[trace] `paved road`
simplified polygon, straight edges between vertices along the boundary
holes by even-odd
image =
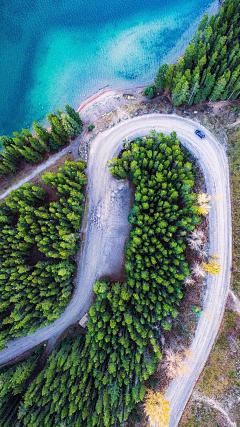
[[[196,123],[190,120],[173,115],[152,114],[147,116],[134,118],[120,124],[96,137],[91,144],[88,168],[89,219],[86,229],[85,241],[82,250],[77,279],[77,287],[70,304],[60,318],[50,326],[38,330],[33,334],[9,343],[9,347],[0,353],[0,364],[8,361],[37,344],[51,337],[58,337],[66,327],[80,319],[92,302],[92,288],[97,278],[103,275],[118,274],[124,245],[128,233],[127,214],[130,206],[129,201],[129,189],[128,184],[121,181],[114,180],[111,176],[106,165],[108,159],[117,154],[121,149],[123,139],[146,135],[152,128],[167,134],[175,130],[183,144],[195,155],[203,170],[206,182],[207,191],[212,197],[217,196],[218,201],[213,202],[209,216],[210,254],[219,253],[222,272],[217,276],[209,276],[207,280],[207,288],[204,298],[203,309],[191,348],[193,358],[188,360],[188,376],[181,376],[173,380],[166,392],[166,397],[170,402],[171,411],[169,427],[177,427],[182,413],[191,393],[193,387],[206,361],[215,339],[223,315],[230,282],[231,248],[231,221],[229,175],[227,158],[223,149],[214,136],[206,129],[199,125],[207,135],[203,141],[195,135]]]

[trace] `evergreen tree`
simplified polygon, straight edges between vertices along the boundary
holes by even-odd
[[[220,76],[215,85],[211,95],[210,97],[210,101],[215,101],[219,99],[221,94],[222,94],[226,86],[227,82],[225,76]]]
[[[187,47],[183,58],[179,58],[178,62],[174,65],[167,66],[166,64],[161,66],[155,80],[158,90],[162,91],[167,88],[171,90],[172,94],[172,101],[174,105],[188,102],[190,105],[194,103],[202,102],[208,99],[215,101],[219,99],[235,99],[239,96],[238,83],[238,68],[240,64],[240,50],[239,46],[240,26],[240,5],[238,0],[225,0],[222,4],[221,8],[217,15],[210,18],[206,14],[188,47]],[[189,69],[192,77],[190,80],[186,74]]]
[[[172,93],[172,100],[173,104],[177,106],[183,103],[186,103],[189,93],[189,83],[185,75],[183,75],[174,89]]]
[[[80,130],[79,134],[82,130],[82,126],[83,124],[78,112],[75,111],[72,107],[67,104],[65,107],[65,109],[69,117],[75,122],[79,125],[79,132]]]
[[[165,89],[166,80],[166,75],[169,68],[169,65],[165,63],[166,64],[161,65],[161,67],[160,67],[156,77],[155,82],[157,89],[157,90],[161,91]]]
[[[0,142],[4,150],[5,150],[10,146],[13,144],[13,139],[11,137],[3,135],[3,136],[0,137]]]
[[[37,137],[46,144],[48,145],[51,137],[51,133],[48,132],[45,128],[41,126],[38,122],[34,121],[33,123],[33,127]]]
[[[64,128],[62,124],[62,122],[56,114],[48,114],[47,117],[51,125],[52,136],[54,139],[54,135],[58,137],[60,142],[62,143],[58,145],[63,145],[67,143],[68,139],[68,137],[67,133]]]
[[[192,105],[194,101],[194,98],[198,91],[200,86],[200,71],[198,66],[194,69],[193,73],[190,90],[189,91],[187,102],[188,105]]]
[[[79,234],[76,230],[81,229],[81,219],[84,208],[84,187],[86,183],[86,177],[84,173],[86,163],[81,160],[75,162],[68,162],[60,169],[58,174],[48,174],[45,181],[56,187],[56,191],[59,201],[47,203],[46,192],[42,187],[29,183],[24,184],[16,190],[12,191],[5,201],[0,204],[0,286],[1,302],[0,309],[1,317],[0,340],[0,347],[4,346],[8,340],[35,331],[38,326],[50,324],[58,318],[70,300],[73,288],[72,279],[76,266],[71,257],[79,246]],[[37,260],[32,261],[37,255]],[[44,256],[38,256],[42,252]]]
[[[17,416],[18,407],[21,395],[24,391],[27,385],[30,376],[33,372],[37,365],[40,356],[42,351],[42,346],[40,346],[25,360],[6,367],[0,368],[0,385],[1,383],[0,392],[0,427],[9,427],[16,426],[18,421]]]

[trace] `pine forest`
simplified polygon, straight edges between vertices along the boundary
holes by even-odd
[[[13,132],[13,137],[3,135],[0,138],[0,143],[3,149],[0,156],[0,177],[15,173],[18,169],[21,163],[36,163],[42,161],[44,153],[49,153],[53,151],[57,151],[63,148],[72,139],[79,135],[82,131],[83,125],[78,113],[73,108],[68,105],[65,105],[66,113],[62,113],[58,109],[57,114],[48,114],[47,118],[51,126],[50,130],[45,129],[44,127],[37,122],[33,122],[34,135],[26,129],[22,129],[21,133],[17,132]]]
[[[84,171],[86,164],[81,159],[76,162],[66,162],[57,174],[47,173],[42,177],[46,183],[56,188],[57,197],[55,201],[48,201],[48,194],[43,188],[30,183],[24,184],[16,190],[12,191],[5,201],[0,203],[0,282],[1,302],[0,309],[1,313],[0,346],[4,345],[9,339],[15,338],[34,331],[37,327],[49,324],[58,318],[70,300],[73,289],[72,277],[76,269],[76,264],[72,257],[80,245],[79,230],[81,226],[81,218],[84,208],[84,187],[87,181]]]
[[[164,332],[167,337],[180,310],[186,290],[187,281],[194,282],[190,276],[189,251],[203,246],[206,230],[195,229],[210,211],[210,196],[204,193],[196,194],[196,171],[189,152],[182,147],[175,131],[167,135],[153,131],[147,136],[124,142],[120,154],[108,161],[108,167],[113,179],[130,181],[134,200],[128,218],[131,229],[125,247],[125,262],[124,279],[118,282],[106,277],[94,278],[93,303],[89,310],[87,327],[84,331],[77,325],[71,326],[75,332],[65,331],[55,344],[52,351],[45,353],[45,344],[33,349],[11,365],[0,367],[0,427],[123,427],[138,403],[143,401],[149,421],[154,419],[155,399],[161,399],[166,410],[161,416],[167,426],[170,411],[160,392],[156,394],[146,388],[146,382],[157,370],[166,347],[160,337]],[[81,227],[85,204],[87,178],[85,170],[87,165],[81,158],[76,161],[68,161],[55,173],[48,172],[43,176],[44,186],[29,182],[12,191],[0,204],[0,350],[4,349],[9,341],[33,333],[36,329],[53,323],[67,307],[74,291],[74,277],[77,269],[76,256],[81,244]],[[177,106],[183,104],[190,105],[206,101],[237,100],[240,92],[240,0],[225,0],[216,16],[205,15],[184,54],[175,64],[160,65],[154,84],[147,87],[145,94],[150,98],[163,93]],[[33,121],[33,131],[22,129],[21,133],[1,137],[0,178],[14,173],[26,163],[39,163],[50,153],[60,150],[83,131],[83,124],[79,114],[67,104],[65,112],[46,115],[51,127],[47,129]],[[205,260],[195,268],[202,280],[206,273],[219,274],[220,266],[215,253],[208,264]],[[192,306],[192,312],[199,315],[200,307]]]
[[[146,138],[138,138],[131,143],[126,142],[119,158],[113,158],[109,163],[111,173],[118,179],[127,178],[133,181],[135,188],[135,202],[128,218],[132,226],[126,249],[126,278],[124,283],[112,283],[106,279],[99,280],[94,287],[96,298],[89,312],[87,334],[64,339],[56,345],[43,370],[30,385],[20,404],[18,426],[44,427],[56,425],[94,427],[120,426],[125,421],[136,404],[145,398],[145,382],[154,372],[161,357],[162,350],[158,342],[160,328],[167,330],[171,329],[171,319],[178,315],[177,309],[184,295],[184,278],[190,274],[185,256],[186,237],[200,221],[194,190],[194,177],[191,164],[182,150],[176,133],[166,136],[153,132]]]
[[[209,18],[206,14],[201,22],[198,29],[192,41],[186,49],[183,57],[179,58],[176,64],[166,64],[161,65],[155,79],[155,85],[151,85],[146,89],[145,94],[151,98],[157,93],[163,93],[164,91],[170,93],[172,103],[177,106],[181,104],[185,104],[190,105],[200,103],[206,100],[213,101],[230,99],[228,100],[234,100],[238,98],[240,93],[240,47],[239,43],[240,31],[240,5],[239,0],[225,0],[217,15],[213,15]]]

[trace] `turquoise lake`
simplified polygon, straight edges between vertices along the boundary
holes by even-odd
[[[22,127],[29,128],[33,120],[43,120],[46,114],[52,112],[57,108],[62,109],[67,102],[77,108],[82,101],[105,86],[116,88],[129,88],[152,82],[160,63],[175,61],[183,52],[194,33],[201,18],[206,12],[215,13],[218,7],[218,1],[208,0],[124,0],[101,0],[2,0],[0,4],[0,14],[1,18],[0,37],[0,134],[11,134],[14,130],[19,131]]]

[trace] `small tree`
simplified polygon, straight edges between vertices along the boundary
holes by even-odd
[[[205,271],[213,275],[216,275],[220,273],[220,263],[215,260],[216,259],[212,259],[207,263],[204,262],[202,263],[203,267],[204,271]]]
[[[166,79],[166,75],[168,71],[169,67],[169,65],[165,63],[166,64],[162,64],[159,69],[157,75],[155,79],[156,86],[159,91],[163,91],[165,89]]]
[[[170,415],[170,411],[169,402],[164,400],[163,395],[159,392],[154,393],[152,390],[147,390],[147,393],[145,398],[144,407],[144,411],[146,415],[148,418],[149,423],[151,426],[160,427],[168,427],[169,423]]]
[[[206,216],[209,212],[211,208],[211,207],[208,202],[211,200],[211,196],[209,196],[205,193],[199,193],[197,197],[197,202],[199,206],[198,209],[198,213],[203,215]]]
[[[154,98],[156,89],[155,85],[148,85],[150,86],[146,86],[148,87],[144,90],[143,95],[145,95],[150,99]]]
[[[192,306],[191,308],[192,312],[198,316],[198,318],[201,314],[201,308],[197,306]]]
[[[204,269],[202,265],[198,263],[196,263],[192,269],[192,273],[194,274],[196,278],[204,278],[206,274]]]
[[[165,351],[165,355],[164,359],[163,364],[166,369],[167,376],[170,378],[174,378],[179,375],[187,371],[187,367],[184,362],[184,354],[179,352],[175,352],[170,348]]]

